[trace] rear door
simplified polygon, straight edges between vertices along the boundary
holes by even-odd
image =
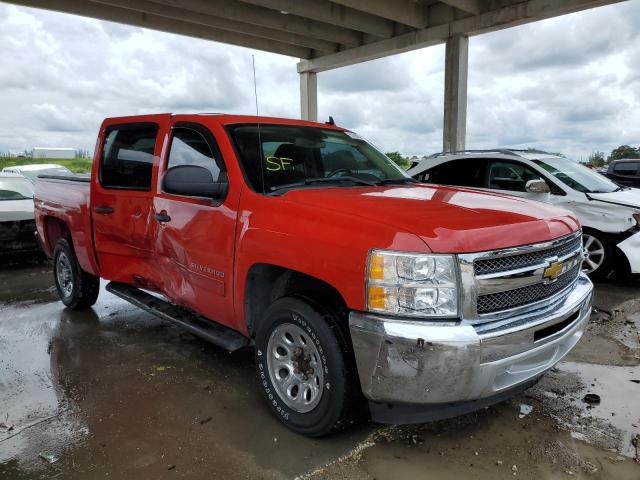
[[[164,157],[161,162],[157,194],[153,201],[153,209],[157,217],[156,226],[157,230],[155,243],[156,263],[162,274],[162,289],[165,295],[176,303],[190,307],[206,317],[232,326],[233,318],[233,305],[232,290],[236,216],[241,186],[230,184],[225,199],[216,200],[199,197],[165,193],[162,189],[162,176],[167,169],[181,165],[194,165],[208,168],[215,182],[227,179],[226,167],[215,137],[209,128],[199,123],[179,121],[174,121],[171,128],[171,135]],[[222,128],[216,125],[218,135],[224,135]]]
[[[126,282],[153,289],[159,278],[154,263],[154,254],[152,233],[153,191],[154,180],[157,176],[157,162],[162,146],[161,135],[167,130],[170,114],[140,117],[136,123],[120,123],[116,120],[105,122],[99,136],[98,161],[94,163],[90,203],[92,215],[95,248],[102,276],[107,279]]]

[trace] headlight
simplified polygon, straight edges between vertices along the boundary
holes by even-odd
[[[458,312],[458,295],[456,262],[452,255],[411,254],[377,250],[373,250],[368,257],[367,284],[367,310],[375,312],[383,312],[397,315],[429,317],[456,317]]]

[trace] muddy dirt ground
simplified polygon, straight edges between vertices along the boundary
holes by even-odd
[[[49,478],[80,479],[113,478],[157,479],[172,478],[254,478],[453,479],[536,478],[640,479],[640,465],[633,438],[640,435],[640,285],[626,286],[607,283],[597,284],[594,319],[577,348],[536,386],[514,400],[462,417],[419,426],[395,427],[364,424],[332,438],[311,440],[289,432],[270,414],[257,389],[250,351],[228,354],[145,313],[103,291],[94,309],[81,313],[66,311],[56,299],[49,265],[25,262],[0,268],[0,478],[4,480]],[[600,403],[593,406],[582,401],[586,394],[600,395]]]

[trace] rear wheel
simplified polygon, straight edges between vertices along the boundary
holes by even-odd
[[[613,250],[611,246],[604,236],[599,232],[589,229],[583,229],[583,246],[584,258],[581,269],[593,279],[600,279],[606,277],[611,271],[613,259]]]
[[[91,307],[97,301],[99,290],[99,278],[82,270],[78,262],[74,252],[69,242],[65,239],[60,239],[56,245],[53,256],[55,285],[59,296],[64,305],[75,310]]]
[[[284,297],[274,302],[266,311],[256,331],[255,344],[255,356],[261,387],[272,410],[287,427],[301,434],[316,437],[330,434],[354,423],[354,406],[359,394],[350,346],[339,324],[337,315],[324,310],[308,301],[290,297]]]

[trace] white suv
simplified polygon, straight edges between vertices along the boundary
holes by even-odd
[[[564,207],[574,212],[582,223],[585,255],[583,270],[594,278],[605,277],[616,267],[631,273],[640,273],[640,190],[621,186],[579,163],[563,157],[536,150],[499,150],[489,151],[471,151],[437,154],[416,161],[407,173],[421,182],[445,185],[464,186],[522,197]]]

